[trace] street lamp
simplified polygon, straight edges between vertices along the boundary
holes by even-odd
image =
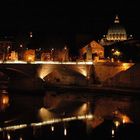
[[[54,48],[52,48],[51,51],[51,60],[54,60]]]
[[[20,57],[19,59],[23,60],[23,45],[21,44],[19,45],[20,49],[19,51]]]
[[[10,48],[10,46],[8,45],[6,54],[7,60],[8,58]]]

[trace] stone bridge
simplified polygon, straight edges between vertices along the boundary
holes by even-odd
[[[23,64],[19,63],[8,63],[0,64],[0,72],[3,73],[12,79],[16,79],[20,80],[22,78],[40,78],[47,82],[45,83],[57,84],[74,85],[101,84],[111,85],[116,84],[116,80],[112,79],[115,77],[120,74],[128,73],[127,71],[133,66],[134,68],[134,63],[120,63],[102,62],[98,63],[80,62],[79,63],[75,62],[62,62],[64,63],[56,62],[58,63],[52,62],[53,63],[43,62],[36,62],[32,63],[27,63]],[[130,73],[129,71],[128,77],[123,79],[122,75],[119,76],[118,81],[119,82],[125,83],[126,81],[125,80],[127,79],[127,83],[131,84],[132,76],[132,72]]]

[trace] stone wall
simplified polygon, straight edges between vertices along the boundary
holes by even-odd
[[[131,63],[119,63],[115,62],[117,63],[109,62],[104,62],[102,63],[96,63],[94,64],[95,68],[95,73],[98,78],[100,81],[102,83],[107,80],[114,77],[115,76],[119,73],[121,73],[123,70],[124,72],[135,64]]]
[[[119,87],[132,88],[136,88],[134,89],[139,88],[140,88],[140,64],[136,64],[134,65],[125,71],[121,71],[121,72],[116,74],[115,76],[110,78],[105,81],[104,82],[103,84],[107,86]]]

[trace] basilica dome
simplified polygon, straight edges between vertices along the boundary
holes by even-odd
[[[127,40],[127,36],[125,28],[121,25],[119,20],[118,16],[116,16],[114,21],[113,26],[112,24],[108,30],[106,37],[107,40],[110,41],[120,41]]]

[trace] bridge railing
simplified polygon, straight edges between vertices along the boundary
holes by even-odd
[[[73,61],[62,62],[58,61],[35,61],[31,62],[23,61],[0,61],[0,64],[58,64],[73,65],[81,65],[79,64],[85,65],[83,64],[88,65],[93,65],[93,62],[91,61],[88,62],[84,61],[83,62],[77,61],[73,62]]]

